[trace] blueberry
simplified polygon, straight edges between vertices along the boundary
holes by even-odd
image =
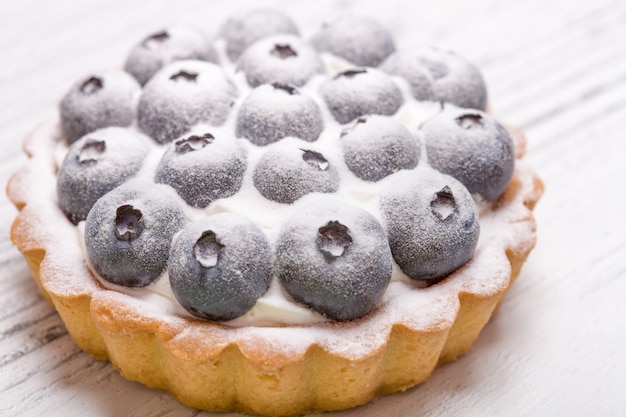
[[[440,173],[431,169],[400,172],[394,181],[381,196],[381,210],[393,257],[404,273],[414,279],[434,283],[442,279],[463,265],[472,257],[478,241],[479,233],[478,213],[471,195],[463,185],[452,177]]]
[[[131,125],[136,113],[137,101],[141,91],[141,87],[132,76],[123,71],[115,70],[96,72],[82,78],[73,85],[63,98],[60,104],[60,114],[62,130],[67,143],[71,144],[86,134],[100,128],[115,126],[125,127]]]
[[[379,302],[391,278],[392,272],[392,258],[383,227],[372,215],[361,209],[333,200],[302,201],[295,215],[288,219],[279,236],[276,249],[276,272],[285,290],[297,301],[306,305],[325,316],[337,320],[349,320],[361,317],[371,311]]]
[[[245,149],[237,139],[224,132],[202,126],[198,126],[189,134],[175,141],[168,146],[157,168],[155,179],[156,183],[163,183],[172,186],[185,201],[191,206],[204,208],[216,199],[229,197],[233,195],[240,189],[247,163]]]
[[[190,224],[175,238],[170,251],[168,270],[170,284],[176,298],[182,306],[195,316],[205,319],[219,321],[231,320],[242,315],[248,311],[268,288],[272,275],[273,255],[268,241],[261,229],[245,217],[230,213],[219,213]]]
[[[216,126],[222,125],[226,120],[237,96],[237,89],[221,68],[214,64],[202,61],[187,60],[173,62],[158,72],[146,85],[140,100],[138,110],[138,123],[140,128],[159,143],[167,143],[186,133],[195,125],[199,123],[204,123]]]
[[[295,140],[284,140],[269,147],[258,162],[253,174],[253,182],[258,191],[267,199],[282,203],[292,203],[307,194],[315,192],[330,193],[337,191],[339,184],[339,176],[334,165],[328,161],[324,155],[316,151],[303,142]]]
[[[299,87],[305,84],[315,75],[324,71],[323,63],[313,48],[295,35],[285,34],[280,34],[264,38],[254,43],[243,52],[238,61],[238,69],[245,73],[248,84],[253,87],[263,84],[276,82],[284,84],[289,84]]]
[[[340,142],[346,164],[355,175],[363,180],[375,182],[396,172],[403,169],[412,169],[417,166],[420,153],[420,149],[416,139],[404,126],[390,117],[382,116],[359,117],[352,127],[343,131],[341,135]]]
[[[253,9],[236,14],[230,17],[220,28],[218,37],[224,39],[226,47],[226,53],[231,61],[236,61],[244,50],[256,41],[268,36],[278,34],[286,34],[299,35],[298,29],[290,17],[280,11],[272,9]]]
[[[426,153],[430,165],[442,172],[454,177],[465,185],[472,194],[477,194],[487,201],[494,201],[501,195],[508,186],[513,174],[515,162],[515,151],[513,142],[505,128],[492,117],[478,110],[461,109],[450,106],[446,106],[444,110],[425,122],[421,127],[426,145]]]
[[[93,204],[102,196],[135,175],[140,169],[148,151],[148,147],[143,138],[124,128],[116,127],[110,127],[95,131],[83,137],[71,145],[59,169],[57,177],[57,194],[60,207],[69,219],[75,224],[85,219]]]
[[[486,85],[478,68],[463,58],[453,52],[432,48],[420,48],[415,50],[395,53],[388,58],[380,67],[384,71],[404,78],[408,83],[415,98],[422,101],[441,101],[454,104],[460,107],[484,110],[487,104],[487,96]]]
[[[395,51],[395,45],[391,33],[377,21],[366,17],[354,15],[344,15],[324,25],[311,39],[311,43],[318,51],[331,53],[348,61],[358,66],[376,67],[388,56]]]
[[[125,69],[136,78],[141,85],[146,84],[154,74],[163,67],[176,60],[200,60],[218,63],[216,51],[209,39],[200,31],[190,26],[178,25],[170,26],[147,37],[134,47],[126,60]]]
[[[348,69],[327,80],[320,86],[320,93],[333,117],[340,123],[347,123],[361,116],[369,114],[394,115],[403,103],[403,97],[400,89],[388,75],[376,69],[370,68]]]
[[[88,258],[92,267],[99,276],[112,283],[129,287],[141,287],[146,286],[159,276],[165,268],[172,238],[175,233],[184,227],[185,217],[179,205],[157,185],[144,180],[134,179],[125,183],[106,194],[96,202],[87,217],[85,227],[85,242]]]
[[[308,141],[316,141],[323,129],[323,120],[321,112],[317,104],[308,96],[299,92],[295,87],[286,84],[275,83],[271,84],[264,84],[254,89],[241,105],[236,124],[236,136],[246,138],[256,145],[266,145],[289,136],[298,138]]]

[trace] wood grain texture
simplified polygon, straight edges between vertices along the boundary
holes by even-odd
[[[489,87],[491,104],[497,118],[524,129],[529,139],[526,160],[541,174],[547,189],[536,210],[539,233],[539,243],[500,310],[468,355],[436,371],[427,383],[403,393],[385,397],[359,409],[327,414],[332,417],[485,415],[544,416],[620,416],[626,414],[626,303],[622,302],[626,291],[626,197],[623,192],[626,170],[626,2],[618,0],[529,1],[461,0],[434,2],[357,0],[302,2],[270,0],[265,3],[288,11],[308,37],[323,20],[342,12],[356,11],[376,17],[393,30],[401,48],[422,42],[456,50],[481,66]],[[0,4],[0,52],[0,174],[3,189],[10,174],[24,162],[20,142],[39,120],[56,111],[57,102],[74,80],[91,70],[121,65],[129,48],[148,33],[172,22],[190,22],[212,33],[229,13],[254,3],[247,1],[124,1],[118,0],[58,1],[30,0]],[[2,193],[0,203],[0,415],[97,416],[211,416],[183,406],[166,393],[124,380],[108,363],[95,360],[75,347],[54,310],[41,298],[23,260],[8,238],[10,225],[17,212]]]

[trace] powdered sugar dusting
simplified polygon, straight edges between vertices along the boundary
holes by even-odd
[[[384,346],[394,325],[398,323],[415,330],[446,330],[454,322],[459,306],[459,294],[464,292],[487,296],[498,292],[507,285],[511,272],[505,250],[518,250],[534,242],[530,212],[524,203],[524,196],[533,190],[533,174],[518,160],[514,180],[521,190],[512,201],[480,205],[481,235],[473,258],[450,277],[428,288],[409,278],[394,263],[392,278],[382,299],[371,313],[357,320],[341,323],[330,321],[293,300],[274,277],[268,290],[246,314],[237,319],[221,324],[195,319],[177,304],[169,286],[167,270],[145,289],[130,289],[98,280],[86,265],[80,229],[70,224],[57,206],[55,174],[67,150],[58,133],[58,122],[56,118],[47,122],[27,140],[25,147],[32,157],[12,185],[13,199],[24,201],[31,222],[20,227],[31,228],[32,248],[45,248],[48,254],[41,268],[42,281],[47,291],[62,294],[82,294],[93,298],[93,303],[103,305],[110,301],[123,307],[125,314],[119,321],[157,320],[174,333],[164,343],[182,349],[188,339],[198,343],[198,355],[236,343],[244,354],[260,343],[286,355],[302,355],[314,345],[346,358],[358,358]],[[199,82],[216,92],[208,102],[202,94],[186,92],[184,97],[203,104],[198,109],[171,96],[161,106],[182,108],[183,129],[167,128],[166,136],[152,135],[162,142],[177,139],[199,123],[209,123],[234,133],[237,114],[253,85],[271,80],[275,71],[288,78],[292,69],[267,69],[251,82],[246,76],[258,68],[256,64],[245,74],[238,72],[236,65],[225,61],[222,69],[209,63],[196,61],[180,61],[147,85],[148,96],[151,83],[171,83]],[[391,175],[376,182],[361,180],[349,169],[338,149],[342,132],[347,126],[334,119],[319,90],[330,77],[319,74],[325,70],[333,75],[353,67],[341,59],[322,54],[323,63],[315,53],[305,64],[308,73],[291,81],[318,106],[325,128],[313,142],[289,137],[283,142],[322,154],[339,179],[332,194],[333,199],[366,210],[380,222],[379,195],[392,184]],[[293,215],[303,205],[328,195],[322,192],[306,194],[293,205],[264,199],[254,183],[254,169],[272,145],[258,146],[245,139],[231,139],[245,148],[247,162],[240,189],[235,196],[217,199],[204,209],[187,206],[172,188],[167,191],[178,201],[187,218],[191,220],[222,212],[242,213],[260,227],[274,248],[285,219]],[[418,102],[411,97],[411,83],[369,68],[368,73],[393,85],[391,96],[400,98],[398,106],[388,116],[404,125],[413,136],[420,151],[418,167],[405,169],[431,170],[417,127],[440,109],[437,102]],[[267,54],[278,45],[277,58],[289,62],[293,52],[306,57],[311,47],[291,35],[281,35],[271,40],[271,48],[258,53]],[[150,142],[149,152],[137,176],[153,180],[167,146]],[[201,74],[192,81],[194,70],[212,74],[206,80]],[[154,113],[151,103],[144,108],[144,116]],[[216,43],[219,53],[224,54],[224,44]],[[246,58],[242,57],[238,67],[245,69]],[[436,68],[430,68],[430,76],[439,74]],[[137,132],[138,126],[130,126],[130,131]],[[371,92],[371,84],[362,89]],[[209,108],[209,113],[197,115]]]
[[[45,124],[28,139],[25,147],[33,154],[28,164],[21,172],[21,180],[15,182],[12,187],[29,190],[21,195],[28,205],[24,209],[36,214],[30,217],[38,220],[28,226],[36,229],[39,241],[33,245],[44,247],[48,253],[41,272],[46,290],[61,294],[85,294],[99,297],[113,291],[117,300],[126,304],[139,315],[147,315],[181,329],[176,339],[182,339],[197,332],[199,337],[210,330],[211,340],[221,339],[220,344],[225,346],[234,342],[248,342],[261,338],[268,343],[279,343],[281,351],[303,354],[312,342],[337,355],[355,358],[383,345],[394,323],[401,323],[413,329],[445,328],[453,322],[458,308],[458,293],[465,292],[487,295],[500,291],[507,283],[510,275],[505,249],[529,244],[525,239],[532,239],[530,213],[523,201],[524,195],[532,190],[533,182],[531,171],[518,161],[515,178],[522,190],[513,200],[496,209],[485,207],[481,212],[481,236],[474,257],[452,276],[437,285],[427,288],[419,288],[419,284],[403,275],[398,268],[394,268],[393,278],[380,304],[372,313],[354,322],[321,324],[319,314],[312,325],[310,310],[295,304],[286,297],[281,288],[274,283],[253,309],[229,327],[199,321],[190,317],[173,303],[167,284],[167,275],[160,276],[149,293],[121,288],[104,289],[90,274],[85,264],[78,234],[55,204],[54,174],[57,163],[56,119]],[[273,310],[276,320],[254,322],[264,302]],[[295,323],[289,324],[280,321],[286,313],[295,318]],[[270,342],[273,332],[277,337],[276,341]],[[339,192],[340,199],[347,197]],[[281,305],[289,306],[282,311]]]

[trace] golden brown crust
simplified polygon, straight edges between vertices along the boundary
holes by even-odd
[[[260,336],[237,339],[222,336],[234,330],[224,326],[181,317],[171,320],[162,320],[135,307],[130,296],[102,288],[85,267],[79,270],[53,267],[49,245],[41,228],[44,214],[29,206],[26,183],[32,179],[30,163],[11,178],[6,193],[20,211],[11,229],[11,238],[22,253],[43,295],[59,313],[77,345],[98,358],[107,359],[127,378],[170,391],[182,402],[192,407],[221,412],[246,412],[271,416],[295,415],[310,412],[343,409],[365,403],[378,396],[407,389],[427,379],[437,366],[455,359],[470,348],[518,275],[535,242],[535,222],[531,211],[543,191],[543,185],[536,175],[526,168],[517,170],[509,188],[496,204],[504,206],[520,198],[527,209],[517,222],[524,225],[526,236],[506,249],[506,258],[510,264],[510,278],[498,290],[482,294],[459,292],[456,319],[451,323],[444,322],[422,329],[399,322],[389,328],[386,343],[374,347],[366,354],[353,357],[327,349],[323,344],[312,344],[302,351],[292,352],[274,348],[272,341]],[[513,134],[520,157],[526,141],[520,131]],[[359,326],[360,318],[347,326]],[[522,182],[521,173],[531,181]],[[26,147],[26,152],[32,159],[32,152]]]

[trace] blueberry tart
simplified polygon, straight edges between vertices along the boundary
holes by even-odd
[[[76,81],[62,101],[58,117],[42,122],[23,143],[29,160],[11,179],[6,192],[20,212],[12,226],[11,239],[23,254],[42,293],[57,310],[76,344],[97,358],[107,359],[128,379],[167,390],[190,407],[219,412],[241,412],[270,416],[285,416],[350,408],[421,383],[439,366],[467,352],[510,288],[536,241],[533,207],[543,192],[542,182],[523,160],[525,137],[487,112],[486,88],[478,69],[454,53],[435,49],[396,50],[391,32],[369,19],[351,16],[332,21],[306,39],[291,19],[279,11],[258,10],[233,16],[212,39],[180,25],[149,35],[128,55],[125,71],[95,72]]]

